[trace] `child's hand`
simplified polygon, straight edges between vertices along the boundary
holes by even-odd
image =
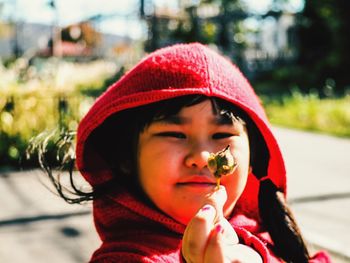
[[[186,262],[200,263],[205,262],[250,262],[248,263],[262,262],[260,255],[250,247],[240,244],[236,233],[228,221],[223,217],[223,206],[227,198],[225,188],[221,186],[220,188],[210,195],[206,203],[189,223],[184,234],[182,246],[182,254]]]

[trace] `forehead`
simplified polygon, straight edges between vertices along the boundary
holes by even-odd
[[[209,122],[212,124],[221,125],[231,125],[240,119],[235,116],[231,111],[218,109],[218,107],[213,105],[212,101],[208,100],[203,101],[194,105],[182,107],[179,112],[167,116],[163,116],[152,122],[175,124],[187,124],[195,121],[198,122],[204,121]]]

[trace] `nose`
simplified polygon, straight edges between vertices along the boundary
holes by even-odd
[[[207,167],[207,161],[209,157],[210,153],[209,151],[196,148],[198,149],[192,149],[186,157],[185,160],[185,166],[195,168],[202,169],[206,167]]]

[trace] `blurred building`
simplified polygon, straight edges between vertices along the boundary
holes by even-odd
[[[21,22],[16,24],[5,24],[3,25],[10,29],[7,34],[0,35],[0,58],[3,60],[16,56],[22,56],[29,58],[40,56],[46,57],[59,54],[57,55],[64,57],[77,58],[81,57],[90,58],[102,58],[114,56],[116,50],[121,46],[125,47],[131,44],[132,40],[128,37],[109,34],[105,34],[91,31],[89,39],[99,39],[93,43],[87,43],[88,41],[81,41],[79,38],[82,33],[79,25],[73,25],[66,28],[56,28],[51,25],[28,23]],[[73,36],[72,39],[66,39],[62,38],[64,30],[68,30],[72,28],[71,32]],[[73,38],[76,37],[77,41]]]
[[[244,56],[247,63],[248,70],[255,72],[263,71],[272,69],[286,63],[289,63],[295,60],[298,54],[298,44],[296,32],[296,27],[295,14],[281,12],[277,14],[268,14],[259,20],[260,21],[259,30],[251,34],[247,42],[247,46],[244,52]]]
[[[143,17],[148,26],[148,35],[145,44],[146,51],[152,51],[158,48],[179,42],[190,42],[197,41],[214,46],[228,56],[240,66],[250,77],[262,71],[273,69],[284,63],[288,63],[296,59],[297,53],[297,38],[295,32],[295,14],[282,12],[275,12],[271,11],[264,15],[250,14],[233,1],[230,6],[223,7],[219,5],[219,2],[213,3],[198,4],[191,0],[181,0],[176,8],[169,5],[155,6],[144,13]],[[249,20],[255,22],[255,28],[248,28],[245,23]]]
[[[218,4],[193,4],[194,1],[182,0],[177,7],[168,5],[158,6],[151,6],[149,2],[145,0],[140,18],[147,23],[148,32],[144,47],[146,51],[152,51],[158,48],[180,42],[192,42],[196,41],[215,46],[238,64],[250,77],[262,71],[273,69],[284,63],[294,61],[298,54],[297,38],[295,32],[295,14],[279,12],[270,12],[263,16],[250,14],[241,9],[231,8],[224,12]],[[47,57],[53,55],[76,59],[111,58],[121,54],[128,49],[132,49],[135,41],[125,36],[99,33],[96,28],[99,21],[110,18],[98,15],[83,22],[63,28],[56,28],[51,25],[25,23],[21,22],[7,26],[9,33],[0,35],[0,58],[5,59],[15,56],[24,56],[28,58],[39,56]],[[244,28],[244,22],[250,19],[255,22],[257,28],[251,29]]]

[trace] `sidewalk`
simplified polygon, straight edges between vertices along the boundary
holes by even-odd
[[[39,178],[43,178],[42,172],[38,170],[15,173],[4,173],[0,174],[0,190],[1,194],[0,203],[0,262],[19,263],[48,263],[74,263],[87,262],[91,254],[99,245],[99,241],[93,224],[91,212],[91,205],[70,205],[64,202],[60,197],[56,196],[43,186]]]
[[[324,249],[330,252],[334,262],[350,262],[350,243],[348,239],[350,231],[350,140],[324,135],[279,128],[275,128],[274,131],[278,140],[285,159],[288,177],[288,197],[302,232],[308,243],[319,249]]]

